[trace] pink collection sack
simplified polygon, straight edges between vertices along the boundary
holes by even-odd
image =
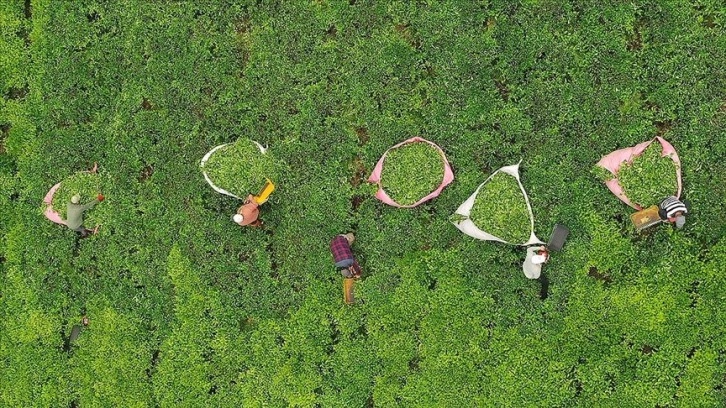
[[[382,156],[377,163],[373,171],[368,180],[371,183],[377,184],[379,188],[375,196],[379,200],[389,205],[399,208],[413,208],[423,203],[440,195],[441,191],[454,180],[454,175],[450,165],[442,149],[434,143],[419,137],[413,137],[395,145],[388,149]],[[389,151],[406,144],[416,142],[423,142],[428,143],[434,147],[440,152],[444,165],[444,174],[441,185],[433,191],[413,204],[409,205],[403,205],[399,204],[389,197],[381,185],[381,175],[384,162]]]
[[[677,190],[676,197],[680,197],[682,191],[681,170],[681,163],[677,153],[671,144],[661,137],[655,137],[654,139],[636,145],[632,147],[617,150],[601,158],[597,165],[607,170],[615,176],[614,178],[605,182],[606,186],[621,200],[628,205],[637,210],[642,210],[643,208],[640,204],[631,202],[625,194],[618,180],[617,175],[619,168],[625,163],[632,163],[633,159],[641,155],[648,146],[656,140],[662,145],[662,156],[671,158],[676,163],[677,181]]]
[[[59,213],[52,208],[52,200],[55,193],[58,189],[62,183],[57,183],[50,189],[44,198],[43,202],[46,207],[44,213],[45,216],[51,221],[59,224],[66,225],[66,223],[61,217]]]

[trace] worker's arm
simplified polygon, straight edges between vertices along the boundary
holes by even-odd
[[[83,206],[82,208],[84,211],[92,208],[101,201],[98,199],[96,199],[89,203],[84,205]]]
[[[83,206],[83,209],[84,211],[92,208],[97,204],[105,200],[105,197],[101,194],[99,193],[96,200],[93,201]]]
[[[260,205],[258,203],[254,196],[250,194],[244,202],[244,204],[252,204],[256,207]]]
[[[354,278],[358,278],[361,276],[362,272],[362,270],[360,266],[357,261],[353,261],[355,262],[349,268]]]

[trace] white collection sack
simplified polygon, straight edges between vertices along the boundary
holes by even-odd
[[[519,162],[518,164],[503,167],[499,169],[492,174],[481,184],[478,187],[470,197],[459,206],[455,213],[460,216],[458,220],[452,222],[457,228],[467,235],[477,239],[491,241],[496,241],[509,244],[525,246],[537,244],[544,244],[534,235],[534,220],[532,211],[528,196],[520,180],[519,171]],[[509,242],[478,228],[470,218],[470,212],[481,189],[494,176],[500,172],[502,172],[515,178],[521,191],[526,204],[529,215],[530,223],[530,236],[528,241],[524,242]]]
[[[228,191],[217,186],[209,177],[204,168],[205,163],[206,163],[215,151],[233,143],[227,143],[215,147],[205,154],[201,161],[200,166],[205,179],[210,186],[216,191],[222,194],[227,195],[241,200],[245,200],[244,199]],[[257,142],[256,141],[252,141],[260,150],[261,154],[266,154],[267,149]]]

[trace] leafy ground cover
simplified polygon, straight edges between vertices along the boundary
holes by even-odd
[[[515,243],[523,243],[529,241],[531,226],[529,213],[525,199],[515,178],[503,172],[499,172],[492,177],[480,190],[471,209],[470,218],[480,229],[508,242]]]
[[[95,1],[5,0],[0,7],[0,405],[14,407],[160,406],[269,407],[401,406],[718,407],[726,405],[725,217],[726,97],[724,8],[722,1],[557,2],[553,1],[427,2],[319,1]],[[544,239],[557,221],[571,229],[563,251],[552,255],[544,271],[550,280],[549,297],[541,301],[539,284],[522,275],[523,249],[480,242],[465,236],[445,220],[489,173],[520,158],[540,237]],[[661,226],[640,234],[633,232],[624,206],[588,171],[599,158],[616,147],[633,145],[659,133],[676,147],[683,163],[684,194],[695,209],[683,231]],[[284,184],[262,208],[263,229],[241,229],[228,220],[240,202],[210,190],[199,171],[199,159],[213,147],[230,141],[230,135],[246,135],[268,146],[287,167]],[[372,198],[362,179],[402,134],[418,134],[444,148],[457,177],[435,200],[410,210],[394,210]],[[98,235],[83,240],[37,213],[48,187],[96,161],[105,169],[104,200],[94,211],[108,211]],[[355,251],[367,276],[355,287],[360,304],[346,308],[327,244],[335,233],[356,232]],[[65,342],[83,314],[91,320],[73,345]]]
[[[442,182],[444,175],[444,162],[439,150],[425,142],[415,142],[403,145],[389,151],[386,156],[381,175],[381,184],[384,189],[393,200],[402,205],[412,205],[435,190]]]
[[[203,167],[207,174],[215,185],[240,197],[245,198],[249,194],[256,194],[265,183],[266,177],[276,181],[276,165],[270,153],[261,154],[259,147],[249,139],[241,138],[231,144],[220,148],[211,155]]]
[[[618,179],[626,196],[636,203],[646,206],[657,204],[663,199],[669,196],[675,195],[678,189],[676,167],[675,162],[669,158],[661,156],[662,146],[657,143],[653,143],[645,149],[641,155],[634,159],[630,165],[625,164],[618,170]]]

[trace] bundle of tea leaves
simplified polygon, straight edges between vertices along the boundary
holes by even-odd
[[[389,151],[386,156],[381,175],[381,185],[391,199],[402,205],[411,205],[428,195],[441,185],[444,175],[444,168],[445,164],[441,153],[437,148],[426,142],[414,142],[400,146]]]
[[[264,186],[267,177],[275,182],[276,176],[276,165],[272,156],[268,153],[263,154],[255,143],[249,139],[241,138],[234,143],[222,147],[215,151],[203,165],[203,169],[215,185],[239,197],[244,198],[249,194],[255,194]]]
[[[676,194],[678,189],[677,172],[676,164],[671,158],[662,156],[662,146],[657,143],[652,143],[638,156],[633,159],[632,163],[625,163],[620,167],[617,176],[624,193],[633,202],[645,206],[656,204],[666,197]]]
[[[471,209],[469,217],[478,228],[505,241],[515,243],[521,243],[529,241],[531,229],[530,217],[524,196],[515,177],[503,172],[499,172],[489,179],[487,183],[482,186]]]

